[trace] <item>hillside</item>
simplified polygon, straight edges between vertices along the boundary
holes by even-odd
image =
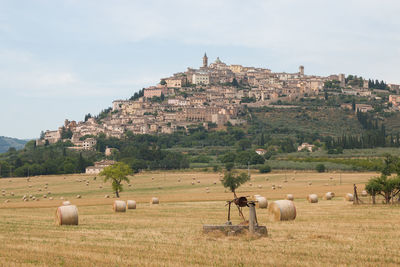
[[[24,146],[28,141],[26,140],[24,140],[13,138],[2,136],[0,136],[0,153],[4,153],[4,152],[8,151],[9,148],[12,147],[16,148],[18,151],[18,149],[22,149]]]

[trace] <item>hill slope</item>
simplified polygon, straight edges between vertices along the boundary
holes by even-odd
[[[0,153],[3,153],[7,151],[11,147],[15,147],[13,148],[20,149],[24,147],[24,146],[28,141],[29,140],[24,140],[13,138],[8,137],[0,136]]]

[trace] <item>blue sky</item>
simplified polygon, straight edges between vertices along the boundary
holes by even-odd
[[[400,83],[400,2],[393,0],[338,0],[334,1],[318,0],[243,1],[235,0],[213,0],[191,1],[177,0],[115,1],[95,0],[0,0],[0,135],[22,138],[37,138],[41,130],[55,129],[61,125],[66,118],[79,121],[88,113],[96,114],[110,106],[113,100],[129,98],[133,93],[143,87],[156,84],[161,78],[190,67],[201,66],[201,58],[206,50],[212,62],[218,56],[226,63],[269,68],[273,71],[295,72],[300,64],[304,65],[306,74],[327,75],[337,73],[356,74],[368,78],[382,79],[390,83]]]

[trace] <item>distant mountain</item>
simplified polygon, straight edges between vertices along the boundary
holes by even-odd
[[[29,140],[24,140],[13,138],[8,137],[0,136],[0,153],[3,153],[7,151],[11,147],[13,147],[17,149],[22,149]]]

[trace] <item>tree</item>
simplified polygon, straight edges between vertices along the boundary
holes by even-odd
[[[126,176],[132,173],[132,172],[131,168],[126,164],[121,162],[119,162],[115,164],[104,168],[102,172],[101,171],[100,176],[104,176],[104,181],[106,182],[109,180],[113,181],[112,182],[112,188],[114,191],[117,198],[119,198],[119,192],[122,192],[123,190],[122,182],[124,181],[129,183],[129,178]]]
[[[161,79],[160,84],[161,85],[166,85],[167,84],[165,80],[163,79]]]
[[[375,196],[379,194],[380,195],[382,195],[385,199],[385,203],[388,204],[392,198],[393,198],[400,193],[400,177],[398,176],[393,178],[389,178],[388,179],[386,175],[380,175],[382,176],[371,178],[367,183],[365,188],[368,193],[372,196],[373,200],[373,204],[375,204]]]
[[[229,172],[226,172],[222,181],[221,181],[223,185],[225,188],[229,188],[235,195],[236,197],[235,191],[240,185],[246,182],[251,178],[245,173],[238,174],[238,173],[231,171],[227,171]]]
[[[316,167],[316,171],[321,173],[324,172],[325,172],[325,165],[323,164],[318,164]]]

